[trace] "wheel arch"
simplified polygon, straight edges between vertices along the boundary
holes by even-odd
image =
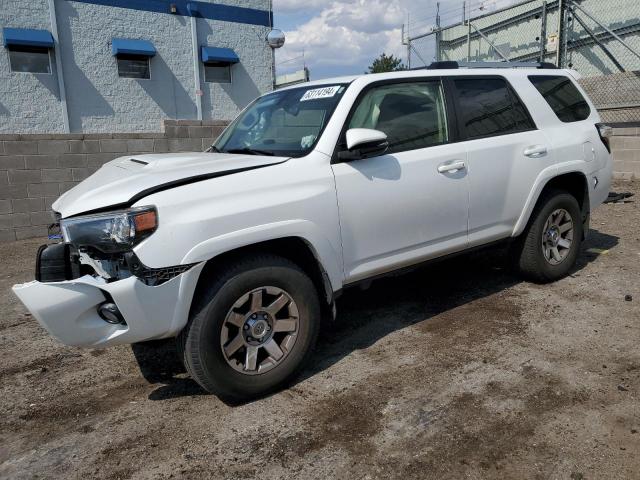
[[[540,182],[535,197],[531,198],[527,204],[523,213],[517,223],[512,236],[515,237],[521,234],[525,229],[530,220],[535,207],[543,196],[548,190],[563,190],[574,196],[578,202],[582,213],[583,231],[583,236],[587,235],[589,225],[590,209],[589,188],[587,178],[583,172],[575,169],[574,171],[564,172],[548,179],[544,182]]]
[[[311,279],[319,294],[319,298],[323,300],[321,304],[331,307],[334,299],[334,292],[330,278],[321,261],[317,251],[309,241],[301,237],[295,236],[289,236],[271,239],[234,248],[218,254],[207,260],[203,269],[199,276],[194,295],[195,300],[205,287],[207,281],[222,265],[233,262],[247,255],[264,254],[278,255],[291,261],[300,267]]]

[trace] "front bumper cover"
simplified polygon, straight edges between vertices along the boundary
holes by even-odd
[[[89,275],[72,280],[44,283],[37,281],[15,285],[12,290],[42,326],[53,336],[66,345],[98,348],[175,336],[186,324],[194,291],[204,263],[200,263],[185,272],[158,286],[148,286],[135,276],[109,283]],[[122,314],[127,325],[114,325],[106,322],[97,314],[97,307],[108,299],[114,302]]]

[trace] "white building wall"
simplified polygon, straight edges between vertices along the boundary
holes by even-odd
[[[0,133],[37,132],[63,132],[62,112],[57,81],[54,55],[51,53],[52,74],[11,73],[8,50],[0,44]],[[7,27],[51,30],[48,4],[47,0],[0,0],[0,28]]]
[[[193,65],[190,17],[99,5],[67,0],[55,0],[59,37],[56,47],[60,49],[71,133],[134,132],[158,132],[163,119],[197,119],[196,94]],[[203,64],[197,61],[201,70],[203,119],[229,120],[257,96],[272,89],[271,51],[265,40],[270,27],[197,18],[198,45],[234,48],[241,61],[232,67],[233,82],[229,84],[204,83]],[[58,133],[63,131],[62,112],[60,105],[54,63],[52,75],[39,75],[10,72],[7,49],[3,49],[0,60],[0,133]],[[151,79],[118,78],[116,61],[111,52],[111,41],[113,37],[150,40],[158,52],[151,60]],[[47,0],[0,0],[0,27],[35,28],[51,30]],[[263,10],[269,10],[269,0],[218,0],[211,3]]]

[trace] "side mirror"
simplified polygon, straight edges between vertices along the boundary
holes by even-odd
[[[385,153],[389,147],[387,136],[384,132],[372,129],[354,128],[346,131],[346,142],[347,150],[338,153],[338,158],[343,161],[348,161],[362,159],[381,155]]]

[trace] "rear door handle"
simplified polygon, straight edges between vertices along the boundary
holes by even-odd
[[[523,152],[525,156],[532,158],[538,158],[544,156],[548,153],[547,148],[547,147],[540,145],[532,145],[534,146],[527,147]]]
[[[438,166],[438,172],[442,174],[445,173],[454,173],[460,170],[462,170],[466,169],[466,164],[462,161],[458,161],[454,162],[445,164],[442,164]]]

